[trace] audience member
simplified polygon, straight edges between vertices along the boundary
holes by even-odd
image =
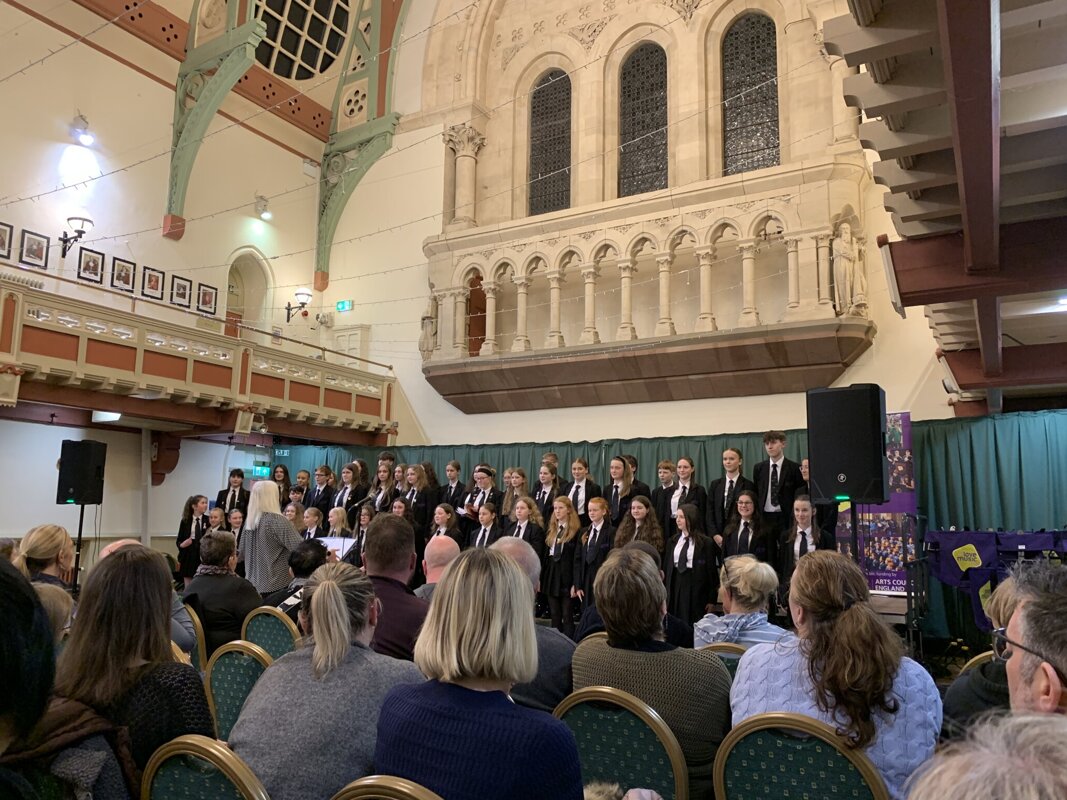
[[[716,750],[730,727],[729,707],[730,675],[721,660],[713,653],[675,647],[664,641],[663,619],[667,611],[667,594],[654,560],[640,549],[614,549],[598,574],[594,587],[599,611],[604,620],[608,638],[585,638],[575,651],[572,664],[574,689],[604,685],[624,690],[645,702],[664,719],[675,735],[685,756],[689,776],[690,796],[696,800],[710,800],[713,795],[712,774]]]
[[[409,660],[413,658],[416,638],[426,616],[429,605],[425,600],[416,597],[408,585],[415,571],[416,559],[414,530],[406,520],[393,514],[379,514],[374,517],[368,529],[364,554],[365,570],[374,585],[374,592],[383,605],[385,612],[375,628],[371,646],[376,652],[396,658]]]
[[[376,772],[410,779],[451,800],[484,800],[491,797],[512,800],[581,800],[582,792],[581,771],[575,739],[568,728],[552,716],[513,704],[507,696],[513,684],[530,682],[537,673],[537,650],[532,613],[534,596],[529,579],[511,558],[493,549],[477,548],[464,551],[452,564],[439,584],[415,650],[415,663],[430,680],[418,686],[399,686],[388,693],[378,721],[378,738],[374,761]]]
[[[710,613],[694,624],[694,645],[700,647],[717,642],[729,642],[745,646],[763,643],[774,643],[791,634],[782,628],[768,622],[768,605],[778,586],[778,577],[772,567],[750,555],[727,557],[720,571],[719,598],[725,614],[720,617]]]
[[[58,652],[68,635],[74,606],[74,602],[70,593],[58,586],[45,583],[36,583],[34,587],[39,599],[47,614],[53,634],[54,644]]]
[[[866,576],[849,558],[832,551],[816,551],[799,560],[791,583],[789,604],[799,637],[752,646],[741,659],[730,696],[734,726],[756,714],[781,711],[804,714],[833,725],[853,748],[864,750],[882,776],[893,798],[902,798],[906,778],[933,753],[941,725],[942,699],[931,677],[920,665],[903,655],[903,642],[871,607]]]
[[[28,531],[19,544],[13,563],[31,582],[51,584],[70,592],[70,581],[74,560],[74,544],[66,529],[54,524],[43,524],[35,527]]]
[[[178,550],[179,575],[187,587],[200,564],[199,550],[200,540],[210,526],[208,515],[208,498],[203,495],[193,495],[188,498],[184,505],[176,539]]]
[[[222,644],[241,639],[243,622],[250,612],[261,605],[261,595],[249,581],[236,575],[236,539],[232,533],[225,531],[208,532],[201,541],[200,552],[202,563],[191,582],[187,585],[184,595],[185,602],[192,607],[199,617],[204,629],[207,658]]]
[[[260,778],[272,800],[298,800],[331,797],[348,783],[372,773],[378,715],[387,692],[397,686],[422,683],[424,679],[416,665],[374,653],[369,646],[381,613],[370,579],[350,564],[337,563],[319,567],[303,587],[299,615],[307,636],[302,647],[279,658],[257,681],[245,703],[229,737],[229,744]],[[284,743],[279,742],[278,733],[285,731]]]
[[[541,710],[550,713],[572,691],[571,663],[575,647],[574,642],[559,631],[545,625],[535,625],[534,629],[537,646],[537,674],[531,681],[514,685],[510,693],[513,700],[520,705]],[[493,544],[490,548],[502,552],[512,558],[529,578],[535,594],[540,590],[541,562],[533,548],[528,543],[517,537],[504,537]],[[532,604],[528,611],[533,616],[534,608]]]
[[[247,578],[261,595],[270,594],[288,585],[288,554],[301,543],[301,537],[286,518],[280,514],[277,493],[268,481],[259,481],[252,487],[244,535],[240,537],[238,560],[244,561]]]
[[[13,562],[18,554],[19,549],[17,539],[5,537],[0,539],[0,560],[4,560],[9,562]]]
[[[288,556],[289,573],[292,579],[288,587],[265,596],[261,605],[276,607],[288,615],[295,623],[299,624],[299,607],[302,597],[302,589],[315,570],[327,563],[327,547],[319,540],[302,541]]]
[[[1018,590],[1018,601],[1007,627],[994,630],[994,651],[1000,659],[1004,660],[1012,710],[1018,713],[1064,713],[1067,708],[1067,571],[1064,567],[1039,560],[1015,571]]]
[[[446,535],[432,537],[427,544],[423,561],[423,567],[426,578],[426,583],[414,590],[416,596],[429,602],[445,569],[460,554],[460,548],[454,539]]]

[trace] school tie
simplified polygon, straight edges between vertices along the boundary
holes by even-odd
[[[690,537],[687,535],[683,535],[682,544],[678,559],[675,565],[678,572],[683,573],[687,571],[688,567],[688,550],[690,546]]]
[[[586,562],[591,563],[595,560],[596,554],[596,542],[598,533],[598,529],[594,527],[591,529],[589,538],[587,543],[586,556]]]
[[[486,546],[487,534],[487,529],[484,527],[482,527],[475,547],[483,548]]]
[[[739,545],[738,554],[745,554],[749,552],[750,536],[750,531],[749,522],[744,522],[741,533],[739,537]]]
[[[409,501],[414,502],[417,491],[415,488],[411,488],[408,494],[408,497]]]
[[[688,488],[687,486],[683,485],[681,489],[681,492],[679,500],[679,505],[684,504],[687,498]]]
[[[613,519],[618,516],[619,508],[619,488],[617,484],[614,483],[611,500],[611,512]]]
[[[486,494],[484,490],[481,490],[476,500],[475,507],[479,509],[484,503],[486,498]]]
[[[727,489],[724,498],[724,510],[728,512],[729,511],[730,503],[734,485],[734,482],[731,478],[728,482]]]
[[[576,482],[573,488],[571,497],[572,503],[576,512],[578,511],[579,505],[580,485]]]
[[[522,525],[518,525],[515,530],[514,537],[522,539],[523,538],[524,526]]]
[[[800,538],[799,547],[799,555],[802,556],[808,553],[807,535],[807,531],[800,530],[799,533]]]
[[[780,506],[778,465],[772,462],[772,469],[770,483],[770,496],[771,504],[777,507]]]
[[[232,511],[236,504],[236,489],[231,489],[231,490],[228,496],[226,507],[226,512]]]

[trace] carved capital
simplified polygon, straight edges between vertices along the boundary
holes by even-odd
[[[476,157],[487,141],[483,135],[467,123],[450,126],[444,134],[444,142],[455,152],[456,156],[465,156]]]
[[[814,236],[812,238],[816,243],[819,248],[828,248],[832,238],[832,233],[822,233]]]
[[[792,252],[796,252],[799,246],[800,238],[795,237],[784,239],[787,251]]]
[[[483,282],[482,287],[481,287],[487,298],[495,297],[497,292],[500,288],[498,284],[494,282]]]
[[[600,274],[600,266],[596,263],[591,263],[589,264],[583,264],[580,268],[581,274],[586,283],[595,282]]]
[[[523,293],[527,291],[532,282],[531,278],[527,276],[514,276],[512,281],[518,289],[519,292]]]
[[[749,243],[738,245],[737,249],[742,258],[742,259],[749,258],[754,258],[756,253],[757,248],[755,244]]]
[[[633,259],[623,259],[618,262],[618,268],[622,276],[629,277],[637,272],[636,261]]]
[[[565,274],[560,270],[554,270],[546,273],[546,277],[548,280],[550,288],[559,288],[565,281]]]
[[[659,272],[669,271],[675,257],[671,254],[662,254],[655,257]]]
[[[708,247],[697,250],[696,252],[700,266],[711,266],[714,262],[716,253],[716,249],[713,247]]]

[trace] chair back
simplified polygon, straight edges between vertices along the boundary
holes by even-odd
[[[171,643],[171,650],[173,658],[176,662],[190,665],[192,664],[190,655],[185,653],[179,646],[177,643],[172,640]]]
[[[222,742],[199,735],[185,735],[168,742],[156,750],[145,768],[141,786],[141,800],[173,800],[178,797],[184,800],[270,800],[265,788],[249,767]]]
[[[375,775],[362,778],[348,784],[330,799],[332,800],[443,800],[440,796],[420,785],[399,777]]]
[[[276,607],[262,606],[251,611],[245,619],[242,628],[241,639],[260,646],[275,660],[294,650],[301,637],[298,629],[289,616]]]
[[[247,641],[234,641],[219,647],[209,661],[205,679],[205,689],[210,709],[215,720],[218,738],[225,741],[228,737],[246,699],[258,679],[272,662],[271,657],[260,647]]]
[[[959,673],[961,675],[987,662],[994,660],[995,656],[994,651],[990,650],[978,654],[970,659],[964,664]]]
[[[747,648],[741,645],[730,642],[715,642],[697,649],[706,650],[715,653],[724,664],[729,672],[732,680],[736,675],[736,671],[741,657],[746,652]]]
[[[772,797],[783,800],[817,797],[852,798],[856,800],[889,800],[889,794],[881,775],[862,751],[850,749],[831,726],[807,716],[790,713],[765,713],[749,718],[733,729],[718,748],[714,768],[714,786],[716,800],[748,800],[755,797]]]
[[[654,790],[666,800],[688,800],[688,775],[685,759],[676,737],[657,712],[639,699],[626,692],[609,687],[586,687],[573,693],[559,704],[553,713],[571,729],[577,742],[584,783],[602,781],[630,788],[637,787]]]
[[[193,648],[190,655],[192,665],[197,669],[200,674],[205,674],[207,667],[207,651],[205,634],[203,625],[196,611],[189,603],[185,603],[184,607],[191,618],[195,633],[195,640]]]

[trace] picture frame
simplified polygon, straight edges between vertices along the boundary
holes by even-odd
[[[103,272],[105,260],[105,256],[102,252],[93,250],[85,247],[79,247],[79,255],[77,277],[81,280],[98,284],[102,284],[103,280]]]
[[[141,293],[142,297],[157,300],[162,300],[164,292],[165,275],[162,271],[146,266],[142,266]]]
[[[132,294],[134,292],[134,288],[136,273],[136,263],[116,257],[112,257],[112,263],[110,285],[113,289]]]
[[[191,308],[192,298],[192,283],[189,279],[174,275],[171,275],[170,304],[187,309]]]
[[[217,298],[218,292],[217,288],[203,283],[198,283],[196,308],[198,312],[204,313],[214,316],[217,310]]]
[[[24,229],[21,231],[19,263],[25,266],[46,270],[50,244],[50,237]]]
[[[0,223],[0,259],[10,259],[11,255],[14,229],[12,225],[4,223]]]

